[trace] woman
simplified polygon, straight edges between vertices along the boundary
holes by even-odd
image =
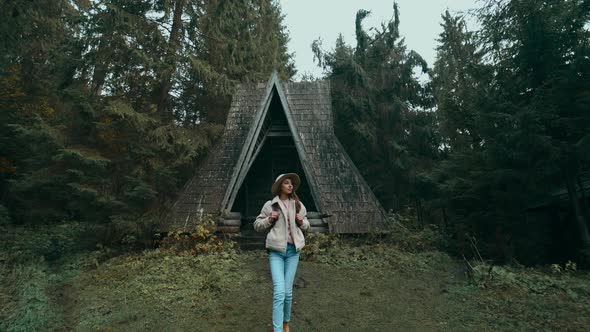
[[[295,193],[300,184],[300,177],[295,173],[280,174],[272,186],[273,199],[266,202],[254,223],[255,230],[259,232],[267,231],[265,246],[269,255],[270,267],[273,283],[273,311],[272,316],[274,332],[289,331],[288,323],[290,319],[293,283],[299,260],[300,251],[305,245],[304,231],[308,230],[310,225],[306,215],[306,209]]]

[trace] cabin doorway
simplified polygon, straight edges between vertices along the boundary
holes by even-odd
[[[252,229],[252,223],[260,212],[265,202],[273,198],[271,191],[271,186],[278,175],[285,173],[293,172],[299,175],[301,183],[297,190],[297,194],[301,201],[306,207],[308,211],[317,211],[316,207],[307,178],[300,161],[292,134],[289,128],[286,116],[275,88],[269,108],[254,149],[254,155],[252,163],[231,207],[231,212],[240,213],[242,229]]]

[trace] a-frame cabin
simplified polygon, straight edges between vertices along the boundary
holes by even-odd
[[[207,214],[213,216],[218,222],[218,232],[239,233],[251,228],[251,224],[267,200],[272,199],[271,184],[280,173],[295,172],[301,176],[301,185],[297,193],[307,208],[312,232],[351,233],[384,232],[385,212],[334,134],[329,81],[301,82],[282,82],[275,71],[267,83],[241,84],[233,97],[223,135],[214,145],[191,180],[186,184],[161,226],[162,231],[189,230]]]

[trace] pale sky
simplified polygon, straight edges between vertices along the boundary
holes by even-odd
[[[311,42],[319,37],[323,40],[322,48],[327,51],[333,50],[338,33],[342,33],[346,43],[354,47],[356,43],[355,38],[355,18],[358,10],[364,9],[372,12],[363,22],[363,26],[366,32],[372,27],[380,28],[382,22],[386,22],[393,17],[393,1],[387,0],[313,0],[279,0],[284,16],[284,21],[291,39],[288,45],[290,52],[295,52],[295,64],[298,72],[293,80],[298,81],[302,74],[308,72],[317,77],[322,77],[322,71],[313,60],[313,54],[311,50]],[[400,32],[405,41],[408,50],[412,49],[419,53],[432,68],[436,53],[435,48],[437,44],[436,39],[442,30],[441,23],[441,16],[447,8],[452,14],[481,6],[478,0],[397,0],[400,16]],[[471,30],[476,28],[475,20],[467,20],[467,27]]]

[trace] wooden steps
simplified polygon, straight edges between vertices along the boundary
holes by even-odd
[[[256,232],[253,227],[253,218],[243,218],[239,212],[231,212],[223,219],[218,223],[216,233],[223,235],[229,235],[232,240],[236,241],[241,250],[265,250],[265,244],[266,234],[262,232]],[[328,232],[328,225],[319,216],[316,212],[308,212],[308,218],[311,226],[307,233]]]
[[[241,250],[256,250],[260,249],[264,251],[265,247],[266,234],[261,232],[256,232],[253,227],[253,223],[246,223],[242,225],[239,233],[234,239],[238,244]]]

